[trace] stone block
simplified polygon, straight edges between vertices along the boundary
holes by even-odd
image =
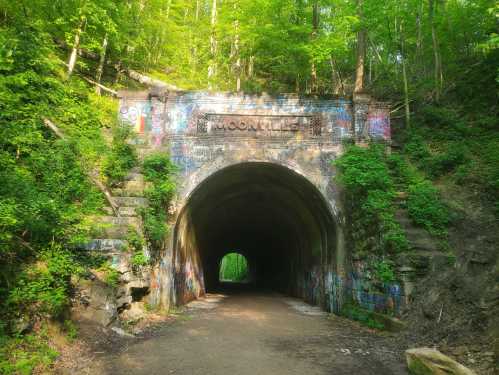
[[[121,207],[121,206],[132,207],[143,207],[147,206],[147,199],[142,197],[113,197],[114,201]]]

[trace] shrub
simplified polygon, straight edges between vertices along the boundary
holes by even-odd
[[[353,302],[349,302],[344,304],[339,314],[353,320],[357,321],[362,324],[370,328],[379,329],[383,329],[385,328],[383,324],[375,320],[373,313],[359,306]]]
[[[46,331],[43,329],[39,334],[32,334],[24,336],[6,337],[0,338],[0,373],[7,375],[21,374],[26,375],[32,374],[35,370],[40,373],[48,373],[50,367],[59,354],[47,344],[48,339]]]
[[[148,259],[142,251],[138,252],[137,252],[132,255],[131,262],[132,266],[137,267],[141,267],[147,265],[149,261]]]
[[[11,288],[6,302],[10,311],[17,316],[40,317],[47,317],[56,316],[62,313],[69,303],[69,292],[70,285],[69,281],[72,275],[81,274],[83,269],[75,260],[73,254],[57,245],[53,245],[52,247],[46,250],[39,256],[39,260],[34,264],[29,266],[19,275],[14,287]]]
[[[449,222],[449,212],[447,207],[442,203],[437,189],[428,181],[425,181],[415,184],[410,187],[407,202],[407,206],[409,215],[414,222],[422,226],[434,235],[445,236],[447,232],[447,226]]]
[[[363,236],[353,235],[354,248],[358,255],[366,255],[370,253],[397,253],[406,250],[408,246],[404,233],[394,216],[394,183],[389,170],[384,145],[372,144],[367,149],[356,146],[347,146],[346,152],[334,163],[339,169],[338,181],[345,187],[346,197],[350,219],[352,233],[363,233]],[[377,241],[369,241],[369,238],[377,238]]]
[[[109,262],[105,262],[96,270],[103,273],[104,277],[104,282],[109,286],[113,288],[116,288],[119,284],[120,279],[120,275],[118,271],[114,268],[113,268]]]
[[[128,143],[133,134],[133,131],[131,127],[123,126],[116,126],[113,130],[113,138],[110,152],[104,162],[103,169],[105,175],[108,179],[109,184],[113,185],[123,180],[124,177],[128,174],[129,170],[137,164],[137,155],[134,147]]]
[[[144,222],[144,230],[146,237],[153,248],[159,248],[169,229],[167,223],[170,203],[174,196],[176,190],[174,176],[177,170],[176,166],[172,163],[168,155],[164,153],[155,153],[144,159],[142,168],[145,180],[151,184],[145,191],[145,195],[150,205],[140,211]]]

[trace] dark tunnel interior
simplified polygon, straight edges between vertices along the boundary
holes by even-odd
[[[188,200],[177,221],[174,240],[176,297],[179,304],[194,298],[190,278],[198,278],[202,289],[211,292],[219,288],[219,269],[221,260],[225,254],[236,251],[247,258],[251,283],[254,287],[274,290],[304,298],[302,280],[312,268],[331,263],[335,248],[335,224],[327,204],[318,189],[306,178],[287,168],[275,164],[254,162],[240,164],[220,170],[201,183]],[[189,275],[184,271],[187,266]]]

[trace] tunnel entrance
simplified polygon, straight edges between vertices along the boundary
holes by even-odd
[[[284,166],[271,163],[247,162],[224,168],[204,180],[193,192],[179,215],[175,226],[173,248],[174,299],[176,304],[182,304],[220,287],[219,271],[222,260],[229,250],[236,249],[247,259],[250,280],[255,287],[274,290],[302,298],[311,303],[324,305],[324,276],[329,268],[334,266],[334,258],[336,243],[336,226],[328,204],[319,190],[305,177]]]

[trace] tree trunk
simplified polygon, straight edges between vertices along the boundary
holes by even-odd
[[[319,21],[319,7],[318,0],[315,0],[313,4],[312,21],[312,25],[313,29],[312,34],[312,41],[316,39],[318,35]],[[312,59],[311,68],[311,93],[317,93],[318,89],[317,74],[317,68],[314,59]]]
[[[210,46],[210,53],[211,57],[210,62],[208,69],[208,84],[210,89],[212,89],[212,81],[216,74],[216,51],[217,47],[216,38],[216,32],[215,27],[216,29],[217,15],[217,0],[213,0],[212,4],[211,15],[211,20],[210,25],[211,23]]]
[[[418,8],[416,19],[417,34],[416,49],[416,53],[418,64],[419,62],[421,66],[423,56],[422,51],[423,36],[422,35],[422,20],[423,16],[424,6],[423,0],[421,0],[419,5]]]
[[[406,127],[409,128],[410,126],[410,110],[409,99],[408,84],[406,63],[405,46],[405,37],[403,27],[403,21],[400,24],[400,40],[401,52],[402,72],[404,89],[404,93],[405,113]]]
[[[106,33],[102,44],[101,53],[98,68],[96,74],[96,81],[98,85],[96,85],[96,92],[99,96],[101,93],[101,89],[100,85],[103,72],[105,61],[108,43],[108,34]]]
[[[358,14],[361,24],[360,28],[357,34],[357,50],[356,73],[354,91],[354,93],[361,93],[364,89],[364,69],[365,63],[366,47],[367,31],[362,23],[363,23],[363,13],[362,9],[363,5],[363,0],[358,0],[357,2]]]
[[[252,55],[249,57],[248,70],[248,76],[249,78],[253,78],[254,72],[254,55]]]
[[[234,54],[235,62],[233,70],[234,70],[236,83],[236,92],[240,92],[241,88],[241,68],[240,45],[239,22],[238,18],[234,22],[234,29],[235,33],[234,40]],[[237,14],[238,9],[238,5],[237,0],[234,4],[234,13]]]
[[[434,18],[435,14],[435,0],[429,0],[429,20],[431,27],[432,41],[434,57],[434,70],[435,92],[435,98],[437,102],[439,102],[443,83],[441,60],[436,30]]]
[[[74,70],[76,64],[78,53],[78,52],[80,45],[80,39],[83,27],[85,22],[85,18],[83,17],[80,21],[79,25],[75,33],[75,36],[72,50],[68,63],[68,69],[67,74],[68,78],[71,76]]]
[[[126,72],[128,77],[138,82],[148,86],[173,91],[182,91],[181,89],[175,86],[162,81],[145,75],[130,69],[129,68]]]
[[[235,23],[235,27],[236,31],[234,46],[235,51],[234,51],[236,58],[235,66],[236,82],[236,92],[240,92],[241,88],[241,61],[239,47],[239,30],[238,32],[239,27],[239,23],[236,19]]]
[[[330,59],[331,71],[332,75],[333,89],[333,93],[336,95],[345,95],[345,89],[343,81],[341,74],[333,57],[331,55]]]

